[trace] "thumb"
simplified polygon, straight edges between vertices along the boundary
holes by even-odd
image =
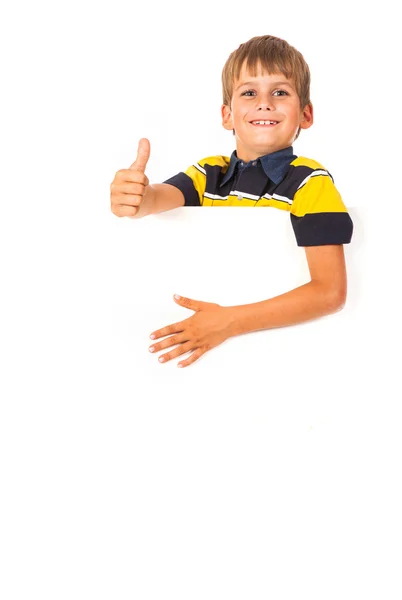
[[[145,173],[146,166],[150,156],[150,141],[146,138],[141,138],[139,142],[136,160],[134,162],[129,168],[135,170]]]

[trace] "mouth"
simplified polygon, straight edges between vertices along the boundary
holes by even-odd
[[[254,120],[256,121],[251,121],[250,124],[256,127],[273,127],[275,126],[280,122],[268,120]]]

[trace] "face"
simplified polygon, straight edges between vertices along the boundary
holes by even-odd
[[[300,107],[300,101],[293,82],[279,72],[273,74],[263,73],[260,67],[256,77],[252,77],[243,64],[239,79],[234,81],[232,100],[230,106],[222,105],[222,122],[224,129],[235,130],[237,157],[242,160],[248,162],[266,154],[291,146],[299,128],[306,129],[313,124],[313,111],[311,103],[303,111]],[[277,124],[269,124],[265,121],[275,121]]]

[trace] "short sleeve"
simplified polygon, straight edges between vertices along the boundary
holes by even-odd
[[[350,243],[353,231],[353,222],[346,208],[329,172],[323,169],[315,169],[300,184],[294,196],[291,208],[291,221],[298,246],[336,245]]]
[[[175,186],[183,193],[185,200],[185,206],[200,206],[200,202],[198,193],[193,182],[192,178],[185,173],[181,172],[162,182],[168,184]]]
[[[184,172],[182,172],[163,182],[178,187],[182,192],[185,198],[185,205],[192,206],[201,206],[203,199],[206,186],[206,171],[203,165],[206,159],[192,165]]]

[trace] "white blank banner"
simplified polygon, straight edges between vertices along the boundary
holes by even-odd
[[[385,338],[401,324],[391,309],[377,313],[382,294],[375,293],[381,271],[370,258],[366,242],[373,222],[368,211],[350,209],[356,227],[352,245],[345,247],[349,278],[349,294],[346,307],[335,315],[294,327],[255,332],[229,339],[186,368],[177,369],[178,358],[162,365],[148,350],[150,331],[194,314],[173,302],[173,293],[226,305],[259,301],[308,281],[304,250],[296,246],[288,214],[272,209],[183,208],[135,221],[111,217],[87,236],[78,227],[61,270],[35,270],[40,286],[29,296],[21,285],[9,306],[1,328],[8,347],[3,359],[1,436],[2,530],[3,597],[15,599],[39,594],[43,598],[162,598],[168,593],[178,598],[295,598],[301,590],[310,590],[310,597],[379,597],[386,586],[388,598],[398,598],[401,524],[401,494],[397,475],[401,451],[399,409],[401,395],[395,353],[386,349]],[[376,253],[381,265],[387,258]],[[252,238],[241,233],[253,229]],[[62,257],[63,243],[56,248]]]

